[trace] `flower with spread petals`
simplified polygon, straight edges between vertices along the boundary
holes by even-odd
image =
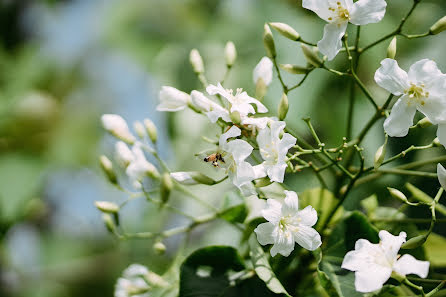
[[[254,84],[258,84],[259,80],[262,80],[265,86],[267,86],[271,83],[273,74],[273,64],[270,58],[266,57],[263,57],[253,70],[253,78]]]
[[[231,122],[229,111],[224,108],[215,102],[206,97],[203,93],[198,91],[194,90],[191,93],[191,100],[193,105],[198,109],[205,113],[211,122],[214,123],[220,118],[227,122]]]
[[[417,109],[423,113],[431,123],[438,124],[437,135],[441,144],[446,145],[446,75],[442,74],[434,61],[426,59],[421,60],[412,65],[407,73],[399,67],[395,60],[387,58],[381,62],[381,67],[375,72],[375,81],[382,87],[396,96],[401,96],[394,105],[389,116],[384,123],[384,129],[389,136],[396,137],[402,137],[407,135],[409,128],[413,123],[413,118]]]
[[[241,89],[237,89],[235,96],[231,89],[225,89],[219,82],[217,86],[213,85],[209,85],[206,89],[210,95],[214,95],[218,94],[227,100],[230,104],[230,112],[234,112],[237,111],[242,117],[249,114],[253,114],[256,112],[252,104],[257,105],[257,113],[264,113],[268,111],[268,110],[261,102],[256,99],[251,97],[245,92]]]
[[[102,115],[101,120],[103,128],[116,137],[128,143],[133,143],[135,140],[135,138],[130,131],[128,127],[127,123],[121,116],[114,114],[106,114]]]
[[[190,97],[188,94],[181,91],[175,88],[168,86],[163,86],[159,94],[160,104],[155,108],[159,111],[164,111],[173,112],[182,110],[186,108],[190,102]]]
[[[323,38],[317,44],[320,52],[327,56],[328,60],[332,60],[342,48],[342,44],[341,40],[344,35],[349,22],[356,25],[363,25],[371,23],[377,23],[384,17],[387,4],[384,0],[360,0],[353,3],[353,0],[303,0],[301,5],[305,8],[311,10],[316,13],[319,17],[328,22],[329,23],[325,25]]]
[[[282,138],[279,137],[286,125],[284,121],[275,121],[270,124],[270,126],[260,131],[257,137],[257,141],[261,155],[264,160],[263,165],[267,174],[271,181],[279,182],[283,182],[285,171],[287,165],[285,162],[287,153],[290,148],[295,145],[297,139],[288,133],[283,134]]]
[[[127,167],[126,172],[133,184],[136,188],[140,188],[144,177],[149,176],[153,178],[159,178],[159,173],[155,166],[147,160],[144,153],[142,149],[142,144],[138,142],[132,148],[133,159]]]
[[[429,268],[429,262],[416,260],[414,257],[408,254],[399,257],[398,252],[401,246],[406,240],[406,232],[401,232],[397,237],[384,230],[379,231],[380,244],[373,244],[365,239],[359,239],[355,245],[355,250],[348,252],[345,256],[342,264],[342,268],[353,271],[355,271],[355,287],[358,292],[371,292],[380,289],[383,285],[390,277],[393,271],[403,276],[410,274],[416,274],[424,279],[427,276]]]
[[[270,252],[273,257],[278,253],[284,256],[289,256],[294,249],[295,242],[307,250],[316,250],[321,244],[321,238],[318,232],[313,227],[317,221],[317,212],[313,207],[308,206],[302,210],[298,210],[298,197],[296,193],[292,191],[284,191],[286,196],[283,202],[272,199],[267,199],[267,206],[262,212],[263,217],[269,222],[259,224],[254,231],[260,244],[264,245],[273,244]]]
[[[439,182],[443,188],[444,189],[446,189],[446,170],[439,162],[437,165],[437,174]]]

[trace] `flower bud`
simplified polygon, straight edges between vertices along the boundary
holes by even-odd
[[[190,55],[189,59],[193,69],[196,74],[200,74],[204,73],[204,66],[202,58],[200,54],[197,49],[192,49],[190,53]]]
[[[105,213],[115,213],[119,212],[119,206],[115,203],[107,201],[95,201],[94,203],[97,209]]]
[[[125,168],[132,162],[134,158],[133,154],[126,144],[123,141],[119,141],[115,143],[115,158],[119,165]]]
[[[287,38],[294,41],[298,41],[300,38],[300,37],[299,33],[295,31],[292,27],[284,23],[276,22],[272,22],[274,23],[269,23],[269,25],[282,35]]]
[[[164,254],[166,250],[166,246],[160,241],[158,241],[153,245],[153,249],[157,254],[162,255]]]
[[[397,41],[396,36],[394,36],[387,49],[387,58],[394,59],[396,54],[397,45]]]
[[[429,33],[434,35],[439,33],[445,30],[446,30],[446,16],[445,16],[440,19],[430,28]]]
[[[260,77],[257,81],[256,85],[255,96],[257,100],[262,101],[267,92],[267,86],[264,81],[263,78]]]
[[[235,111],[230,113],[230,117],[231,121],[235,124],[240,124],[241,121],[241,117],[239,112],[237,111]]]
[[[114,136],[130,144],[134,144],[135,138],[131,133],[126,122],[121,116],[114,114],[104,114],[101,118],[102,126],[103,124],[104,129],[110,133]]]
[[[318,48],[313,48],[313,49],[309,47],[304,44],[301,44],[302,50],[306,58],[308,63],[317,68],[321,66],[323,62],[322,61],[318,56],[316,51],[314,50]]]
[[[386,142],[381,146],[379,147],[375,154],[374,159],[374,167],[376,171],[379,167],[380,167],[384,160],[386,153]]]
[[[100,165],[102,170],[103,170],[107,177],[109,181],[113,184],[117,184],[117,177],[113,169],[113,167],[112,163],[106,156],[102,155],[101,157],[100,155]]]
[[[401,247],[403,249],[414,249],[422,245],[426,242],[427,238],[427,236],[425,235],[420,235],[415,237],[414,237],[405,242]]]
[[[426,128],[432,125],[432,124],[427,117],[424,117],[424,118],[418,121],[416,125],[417,126],[422,128]]]
[[[275,58],[276,57],[276,53],[275,44],[273,38],[272,33],[268,25],[268,24],[265,23],[264,27],[263,40],[264,45],[268,56],[271,58]]]
[[[388,191],[390,192],[391,196],[399,200],[404,203],[409,203],[409,202],[407,198],[402,192],[398,190],[393,188],[387,187]]]
[[[160,195],[162,203],[166,203],[168,200],[171,192],[173,188],[173,183],[169,173],[165,173],[162,175],[161,182]]]
[[[228,68],[232,67],[237,57],[237,54],[235,46],[233,42],[232,41],[228,41],[226,44],[225,49],[225,58],[226,64]]]
[[[253,82],[258,85],[259,80],[262,79],[264,84],[267,86],[271,83],[273,74],[273,64],[271,60],[267,57],[263,57],[256,66],[253,71]]]
[[[149,119],[144,119],[144,125],[149,136],[149,137],[153,143],[156,143],[157,139],[157,129],[154,123]]]
[[[153,286],[154,287],[166,287],[170,284],[169,283],[165,281],[162,277],[155,273],[151,271],[148,272],[148,273],[144,275],[144,277],[149,285]]]
[[[194,185],[199,184],[212,185],[216,183],[215,180],[214,180],[207,176],[199,172],[172,172],[170,175],[174,180],[181,184],[186,185]]]
[[[134,129],[136,133],[140,138],[144,138],[146,133],[144,125],[139,121],[135,121],[137,122],[134,122]]]
[[[183,92],[175,88],[168,86],[163,86],[159,93],[160,104],[155,108],[159,111],[163,111],[174,112],[179,111],[184,109],[188,106],[190,102],[190,98],[189,94]]]
[[[289,108],[289,104],[287,95],[284,92],[279,103],[278,110],[278,117],[280,121],[284,120],[287,114]]]
[[[107,229],[110,233],[114,233],[116,229],[116,226],[113,219],[111,215],[107,213],[105,213],[102,215],[102,219]]]
[[[304,74],[308,73],[310,69],[309,68],[296,65],[288,64],[279,64],[280,68],[281,68],[289,73],[294,74]]]

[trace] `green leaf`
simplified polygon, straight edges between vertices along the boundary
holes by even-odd
[[[252,271],[247,269],[238,254],[236,248],[225,246],[212,246],[197,250],[188,257],[183,263],[180,268],[180,282],[179,297],[229,297],[248,296],[265,297],[280,296],[271,292],[266,286]],[[235,277],[238,271],[240,273],[239,277]]]
[[[424,245],[427,258],[433,267],[446,267],[446,258],[444,252],[446,249],[446,238],[442,236],[435,233],[431,233],[428,238],[425,244]]]
[[[342,261],[346,253],[354,248],[356,241],[361,238],[367,239],[373,243],[379,242],[378,232],[368,221],[366,216],[356,210],[348,217],[338,223],[326,241],[323,247],[321,260],[318,267],[318,274],[321,284],[330,296],[349,297],[364,296],[355,290],[354,283],[354,273],[350,271],[341,268]]]
[[[417,200],[428,204],[432,203],[433,200],[434,199],[413,185],[409,183],[406,183],[405,186],[411,193],[413,196],[413,198]],[[435,207],[435,210],[441,214],[446,216],[446,208],[443,204],[437,203]]]
[[[224,198],[222,207],[225,211],[221,212],[219,217],[232,223],[236,222],[241,223],[245,220],[248,214],[243,198],[233,192],[229,192],[231,193],[226,194]]]
[[[265,282],[266,286],[273,292],[279,294],[285,294],[286,296],[290,296],[279,280],[277,278],[268,261],[268,259],[258,242],[254,233],[249,240],[250,254],[252,263],[255,271],[258,276],[261,280]]]
[[[332,193],[326,189],[315,188],[313,189],[307,190],[299,195],[299,208],[302,209],[309,205],[316,209],[318,215],[318,219],[317,226],[321,226],[325,221],[330,212],[333,208],[337,201],[337,200],[333,193]],[[334,216],[332,222],[334,222],[341,218],[343,211],[342,205],[337,211]]]

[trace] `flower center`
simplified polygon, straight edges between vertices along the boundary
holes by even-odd
[[[418,85],[413,83],[410,83],[410,87],[409,88],[405,90],[405,94],[407,94],[411,100],[413,100],[417,103],[424,105],[425,103],[425,98],[426,100],[429,96],[429,92],[425,91],[425,85],[423,84]]]
[[[243,90],[242,88],[238,88],[236,89],[236,93],[237,94],[233,95],[233,91],[234,90],[230,89],[227,90],[231,96],[234,102],[234,103],[239,104],[245,103],[244,102],[244,100],[240,98],[239,99],[239,95],[243,92]]]
[[[333,13],[334,16],[327,19],[330,21],[344,22],[350,20],[350,17],[348,9],[342,6],[340,1],[336,2],[336,6],[327,8]]]
[[[270,143],[272,144],[266,144],[264,150],[262,147],[261,152],[264,158],[268,163],[275,164],[278,162],[278,151],[276,148],[275,142]]]

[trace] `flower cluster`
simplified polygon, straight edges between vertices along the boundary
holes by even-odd
[[[126,268],[123,272],[121,277],[117,281],[115,288],[114,297],[147,297],[151,295],[150,293],[153,289],[162,287],[166,287],[168,283],[158,275],[148,269],[144,266],[139,264],[133,264]]]

